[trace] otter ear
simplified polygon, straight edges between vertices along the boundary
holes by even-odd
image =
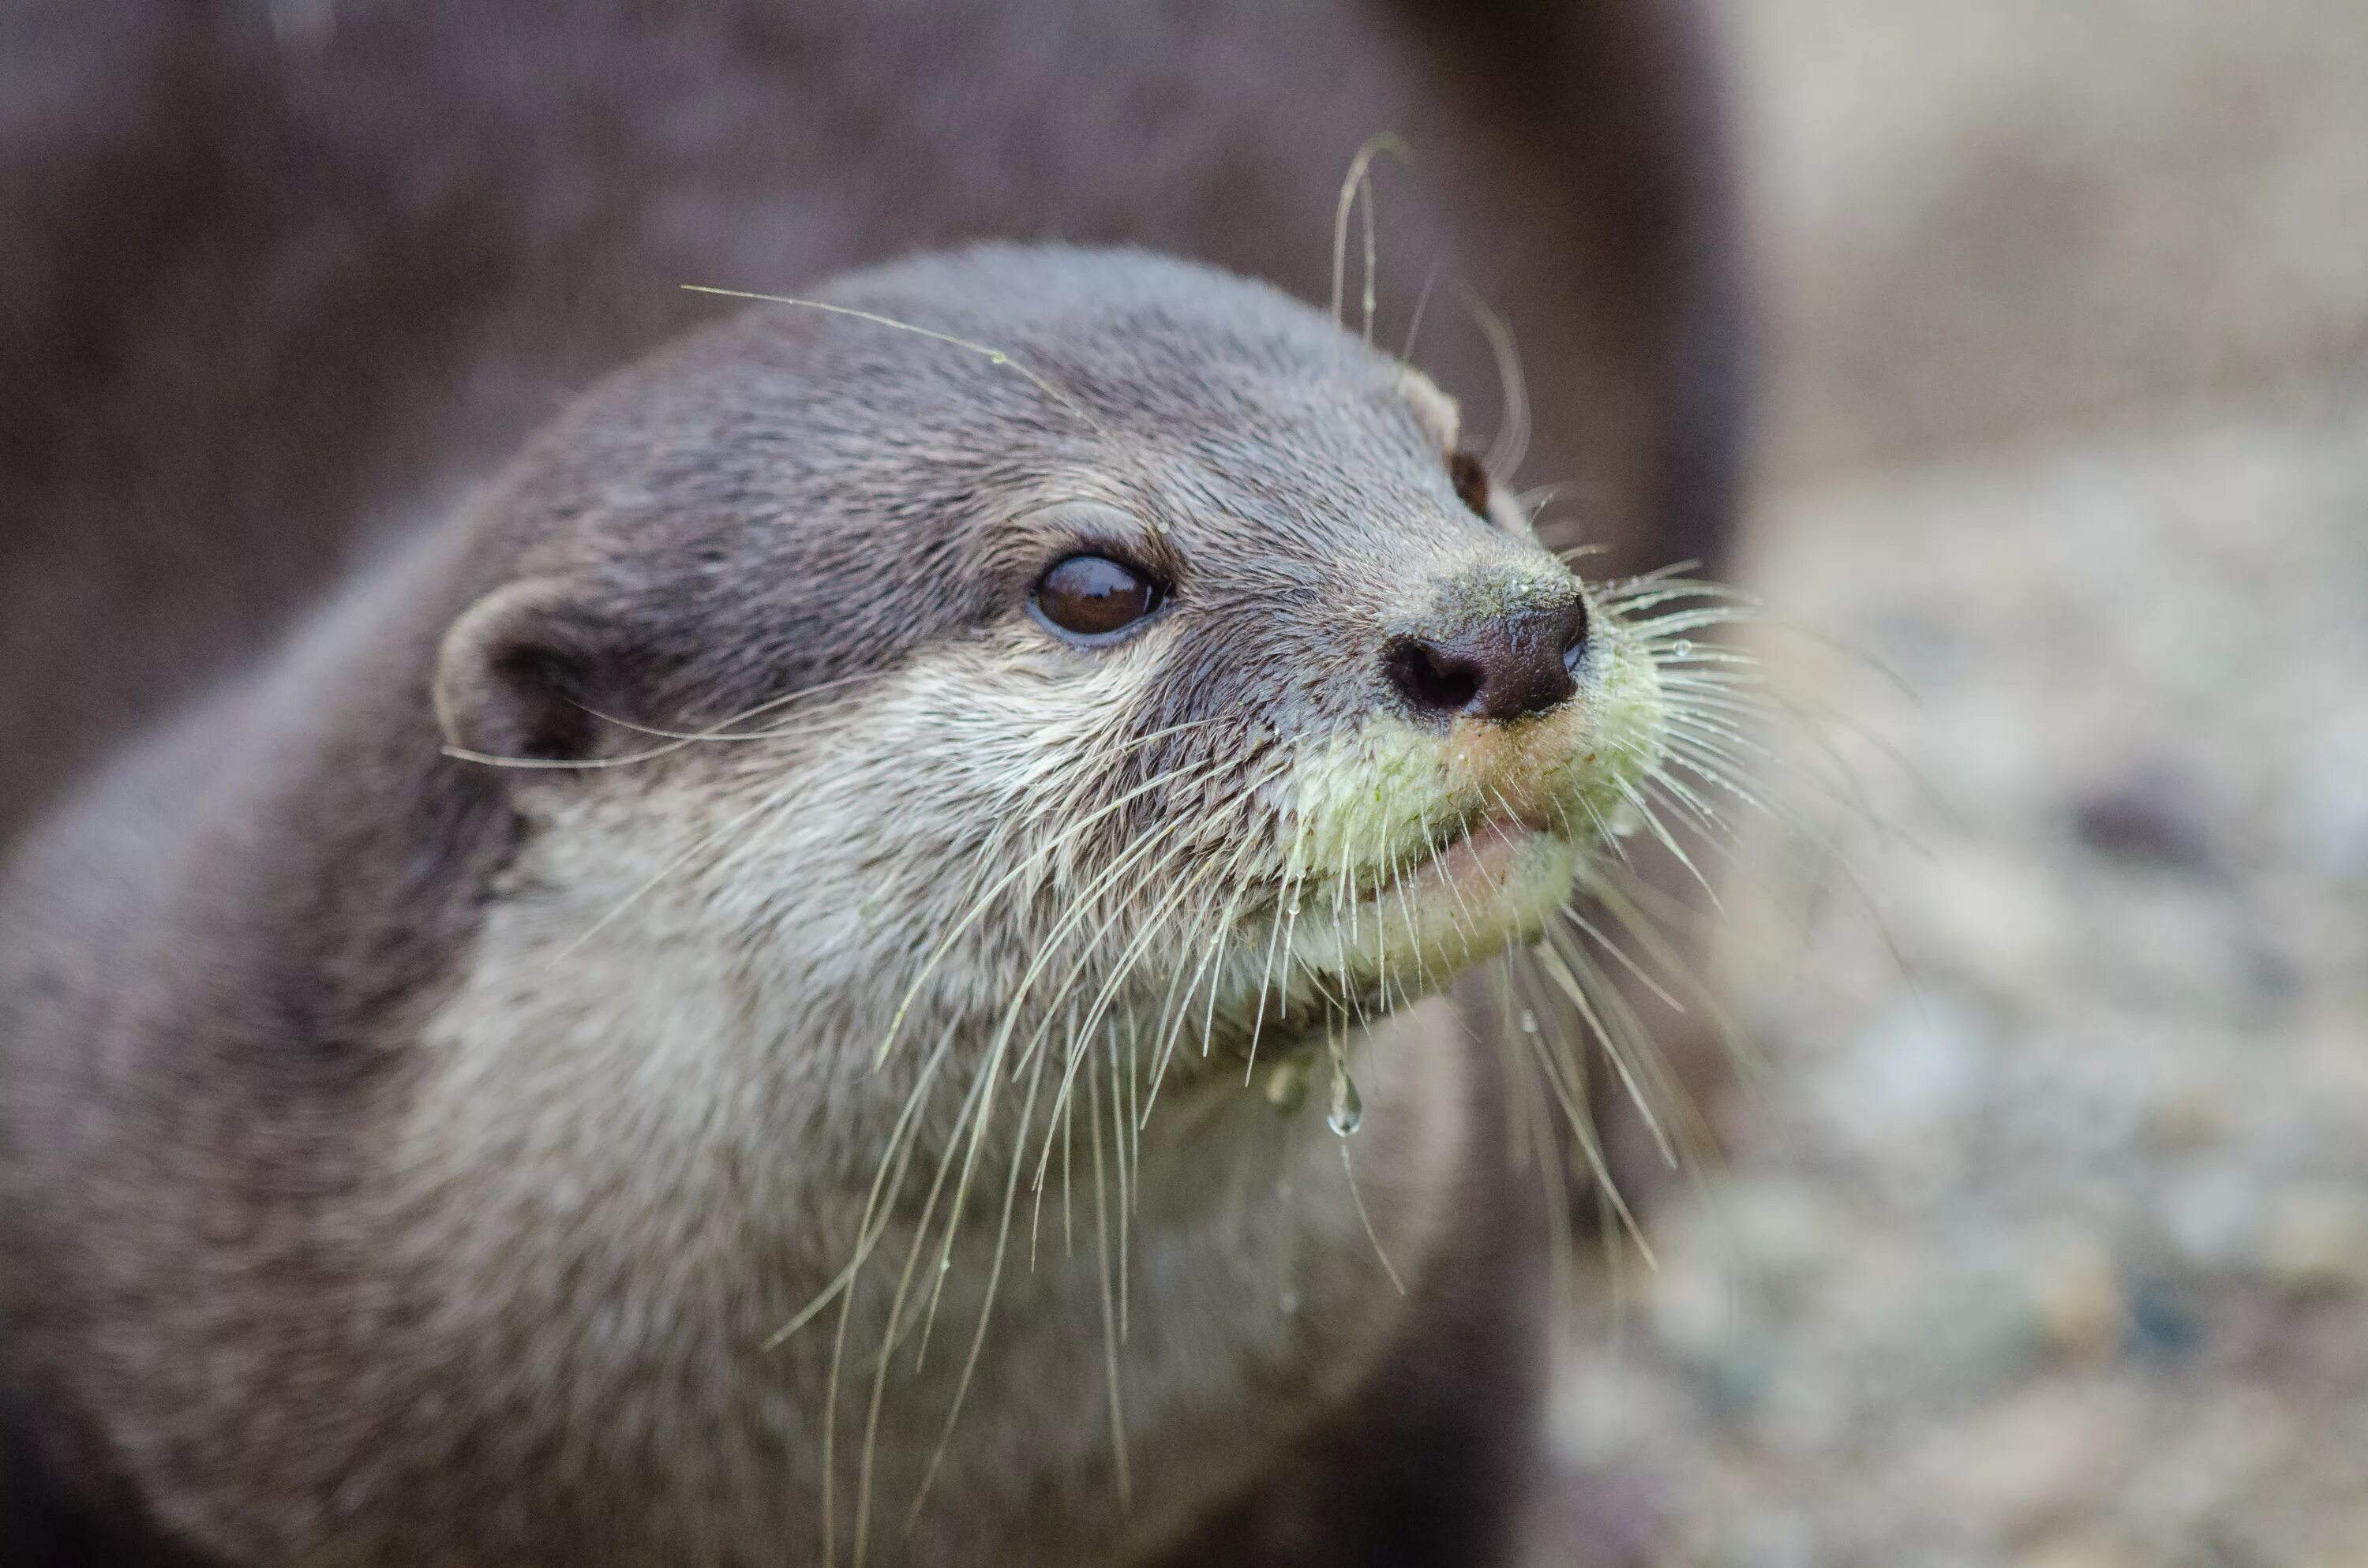
[[[483,758],[568,762],[593,758],[612,729],[595,710],[616,685],[614,651],[609,632],[567,584],[546,578],[513,582],[478,599],[454,622],[442,642],[433,688],[434,709],[449,746]]]

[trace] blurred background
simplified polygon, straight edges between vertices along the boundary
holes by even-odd
[[[1597,1254],[1590,1315],[1568,1342],[1554,1424],[1570,1517],[1541,1556],[1740,1568],[2341,1568],[2368,1563],[2368,16],[2355,1],[1730,0],[1724,6],[1767,321],[1759,446],[1740,576],[1772,606],[1757,641],[1864,795],[1798,780],[1722,880],[1719,967],[1751,1033],[1756,1069],[1722,1107],[1728,1161],[1672,1190],[1645,1224],[1659,1267]]]

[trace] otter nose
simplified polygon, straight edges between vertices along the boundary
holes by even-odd
[[[1472,716],[1503,722],[1546,710],[1569,699],[1575,688],[1573,673],[1584,651],[1588,626],[1586,608],[1574,588],[1567,597],[1476,614],[1446,631],[1394,636],[1383,649],[1384,667],[1391,683],[1417,713]]]

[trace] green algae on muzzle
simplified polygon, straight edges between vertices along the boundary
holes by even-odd
[[[1640,783],[1661,760],[1666,725],[1665,698],[1653,662],[1617,619],[1597,608],[1572,697],[1551,710],[1507,722],[1461,717],[1442,729],[1384,711],[1307,750],[1292,769],[1285,843],[1289,902],[1305,912],[1291,940],[1307,968],[1365,984],[1378,983],[1397,1001],[1441,985],[1459,970],[1538,935],[1568,897],[1582,860],[1631,809]]]

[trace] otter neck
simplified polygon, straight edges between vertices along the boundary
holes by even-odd
[[[1355,1192],[1319,1093],[1287,1116],[1233,1074],[1168,1090],[1140,1132],[1119,1225],[1117,1083],[1080,1076],[1070,1137],[1032,1179],[1061,1053],[1035,1077],[1037,1133],[1014,1146],[1030,1074],[996,1085],[1006,1108],[983,1137],[955,1240],[940,1240],[963,1166],[959,1111],[1003,1020],[916,1006],[884,1062],[872,1062],[900,994],[893,982],[824,988],[825,964],[767,962],[764,944],[715,941],[706,902],[659,888],[618,910],[614,885],[567,872],[562,835],[529,846],[491,908],[455,993],[429,1027],[393,1170],[433,1178],[395,1186],[405,1260],[484,1324],[586,1322],[568,1294],[597,1279],[604,1310],[662,1334],[668,1361],[701,1369],[696,1407],[728,1410],[723,1447],[695,1462],[797,1481],[758,1487],[746,1527],[814,1530],[839,1306],[768,1350],[777,1332],[825,1295],[867,1242],[871,1262],[848,1297],[836,1474],[856,1474],[870,1366],[892,1320],[900,1350],[871,1467],[891,1523],[917,1494],[958,1382],[967,1401],[929,1491],[966,1529],[1010,1530],[1002,1552],[1044,1562],[1115,1560],[1173,1533],[1294,1437],[1361,1377],[1406,1310],[1387,1275],[1418,1282],[1445,1232],[1471,1110],[1453,1025],[1417,1008],[1355,1043],[1367,1115],[1354,1141]],[[551,1386],[580,1434],[585,1404],[632,1397],[633,1356],[552,1328]],[[899,1116],[934,1058],[939,1065],[902,1201],[866,1224],[867,1198]],[[1113,1346],[1135,1498],[1121,1511],[1099,1346],[1110,1334],[1104,1269],[1124,1275],[1126,1342]],[[896,1315],[898,1271],[917,1256],[948,1279],[924,1359],[918,1295]],[[1047,1486],[1082,1489],[1051,1516],[1013,1503]],[[952,1174],[926,1231],[916,1211],[949,1150]],[[1060,1539],[1030,1537],[1048,1517],[1063,1520]],[[685,1496],[716,1483],[685,1474]],[[993,1318],[976,1330],[992,1281]]]

